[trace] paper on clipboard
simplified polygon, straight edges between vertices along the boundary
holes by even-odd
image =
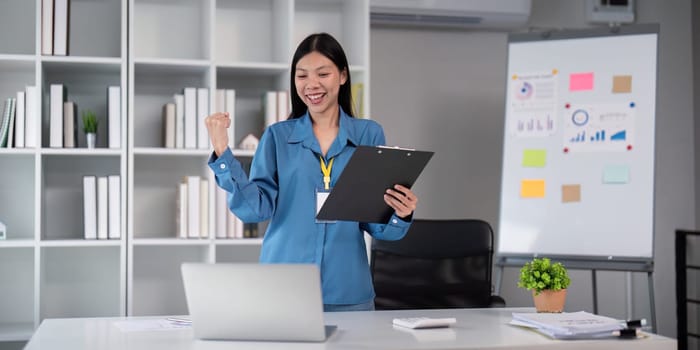
[[[370,223],[387,223],[394,210],[384,202],[383,196],[387,188],[392,188],[396,183],[411,188],[435,152],[399,148],[385,147],[358,146],[333,188],[331,192],[317,216],[318,220],[331,220],[354,221]]]

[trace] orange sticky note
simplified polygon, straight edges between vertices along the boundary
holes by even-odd
[[[569,79],[569,91],[580,91],[591,90],[593,89],[594,75],[592,72],[587,73],[580,73],[570,74]]]
[[[615,93],[630,93],[632,89],[631,87],[632,77],[631,75],[626,75],[624,76],[614,76],[613,79],[613,85],[612,92]]]
[[[573,184],[571,185],[562,185],[562,203],[577,202],[581,202],[581,186],[578,184]]]
[[[520,194],[522,198],[543,198],[545,195],[545,180],[541,179],[536,179],[534,180],[522,180],[521,185]]]

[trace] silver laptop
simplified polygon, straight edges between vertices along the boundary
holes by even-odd
[[[195,338],[217,340],[294,341],[324,341],[332,331],[332,327],[325,328],[323,318],[323,308],[320,283],[320,274],[317,266],[312,264],[220,264],[184,263],[181,268],[188,308],[192,323]]]

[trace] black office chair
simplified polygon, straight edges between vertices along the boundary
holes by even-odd
[[[370,266],[376,294],[375,305],[377,310],[406,309],[504,307],[506,302],[500,297],[492,294],[491,278],[493,247],[493,232],[489,224],[482,220],[469,219],[451,220],[421,220],[415,219],[404,239],[396,241],[373,240]]]

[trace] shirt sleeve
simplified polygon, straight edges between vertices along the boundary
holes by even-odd
[[[382,240],[399,240],[405,236],[412,222],[412,214],[410,217],[410,221],[405,221],[394,214],[393,213],[387,224],[375,224],[361,223],[360,227],[362,230],[367,232],[374,238]]]
[[[259,144],[251,166],[250,177],[247,176],[240,162],[233,155],[229,148],[218,158],[213,154],[209,159],[208,164],[214,173],[217,185],[228,192],[228,206],[243,222],[258,222],[270,219],[275,209],[278,187],[276,165],[275,148],[273,139],[266,130]]]

